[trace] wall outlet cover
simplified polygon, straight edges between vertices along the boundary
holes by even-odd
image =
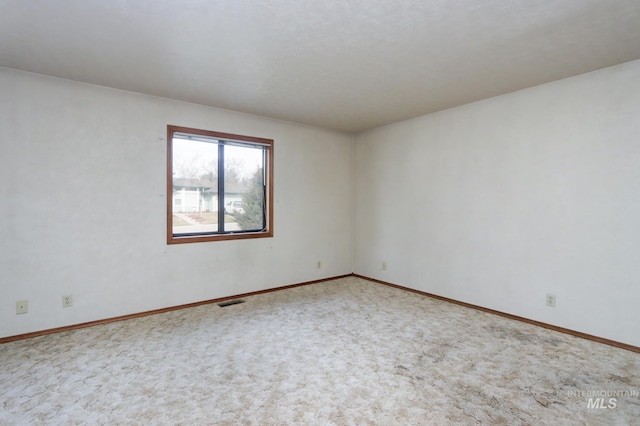
[[[16,314],[26,314],[28,311],[28,302],[27,300],[23,300],[21,301],[17,301],[16,304]]]
[[[67,296],[62,296],[62,306],[65,307],[69,307],[73,306],[73,299],[72,295],[65,295]]]
[[[547,294],[546,297],[546,305],[551,307],[555,307],[556,305],[556,295],[554,294]]]

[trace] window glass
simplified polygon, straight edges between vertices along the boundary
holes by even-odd
[[[271,167],[273,152],[273,140],[264,139],[168,126],[168,196],[168,243],[204,241],[224,239],[272,236],[272,201]]]

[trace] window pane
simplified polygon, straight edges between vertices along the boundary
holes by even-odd
[[[236,231],[261,230],[265,228],[264,167],[264,149],[259,146],[252,147],[248,146],[225,145],[225,153],[224,157],[225,163],[224,176],[225,188],[224,201],[225,211],[227,215],[225,226],[225,231]]]
[[[273,148],[274,140],[270,139],[168,125],[167,130],[168,139],[167,152],[167,244],[273,237]]]
[[[217,140],[205,141],[174,137],[172,141],[173,147],[173,191],[172,214],[172,227],[174,235],[197,233],[218,232],[217,198],[218,145]]]

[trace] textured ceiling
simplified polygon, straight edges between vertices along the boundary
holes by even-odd
[[[196,0],[0,0],[0,66],[133,91],[350,132],[355,132],[640,58],[640,0]]]

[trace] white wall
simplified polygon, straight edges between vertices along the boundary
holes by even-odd
[[[356,136],[354,155],[350,135],[247,115],[0,68],[0,337],[8,336],[350,273],[356,273],[629,344],[640,345],[640,147],[640,60],[626,64],[379,128]],[[166,246],[165,240],[165,172],[167,123],[275,139],[275,238]],[[15,301],[29,299],[29,314],[15,315]],[[557,308],[544,306],[545,293],[557,294]],[[74,307],[61,308],[61,295],[74,294]],[[380,269],[381,261],[389,263],[386,272]],[[352,218],[352,197],[357,204]],[[355,174],[355,193],[350,183]]]
[[[352,248],[352,188],[344,183],[352,180],[352,136],[284,122],[0,68],[0,338],[13,335],[253,291],[350,273]],[[166,128],[170,124],[275,139],[274,238],[174,245],[166,246]],[[28,299],[29,314],[15,314],[15,301]],[[75,306],[62,309],[61,295],[73,294]],[[323,269],[316,269],[317,260],[322,260]]]
[[[375,278],[462,301],[634,345],[640,345],[640,60],[379,128],[356,136],[355,154],[356,205],[354,273]],[[557,307],[545,307],[545,293],[557,294]],[[381,271],[381,261],[389,262],[387,271]]]

